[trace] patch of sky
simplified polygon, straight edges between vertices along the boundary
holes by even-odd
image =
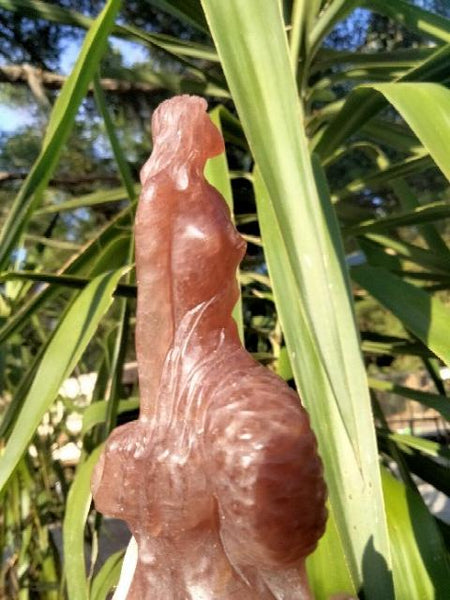
[[[351,51],[356,49],[363,44],[366,37],[371,15],[371,13],[368,9],[357,8],[345,19],[339,22],[336,26],[324,41],[324,46],[330,48],[341,50],[347,50]]]
[[[16,130],[20,127],[25,127],[32,124],[34,120],[32,113],[25,108],[13,108],[4,104],[0,104],[0,133],[10,133]]]
[[[448,17],[450,16],[450,4],[449,0],[411,0],[411,4],[419,7],[429,11],[435,13]]]
[[[21,264],[24,263],[25,260],[27,256],[27,252],[25,248],[23,247],[17,247],[13,252],[13,259],[16,265],[16,268],[20,268]]]
[[[34,121],[33,112],[23,107],[15,108],[4,103],[0,103],[0,133],[10,133],[15,131],[20,128],[32,125]],[[114,37],[110,37],[110,41],[113,48],[121,53],[124,66],[129,68],[135,64],[147,61],[149,57],[148,49],[141,45],[136,43]],[[75,63],[82,44],[82,38],[78,39],[69,39],[61,48],[61,52],[59,62],[59,72],[64,75],[69,75]],[[0,64],[6,62],[0,59]]]
[[[147,48],[140,44],[119,38],[111,37],[111,45],[121,53],[124,66],[130,68],[135,64],[148,61],[149,57],[149,52]]]
[[[72,70],[77,58],[79,52],[81,47],[81,40],[74,40],[76,39],[65,42],[64,46],[63,46],[59,61],[59,70],[62,75],[69,75]]]
[[[137,43],[112,36],[110,39],[111,46],[120,53],[122,57],[123,65],[128,68],[132,67],[134,64],[144,62],[148,59],[149,54],[147,48]],[[61,54],[59,65],[60,71],[63,75],[68,75],[72,70],[78,56],[81,47],[82,39],[78,40],[72,40],[66,43]]]

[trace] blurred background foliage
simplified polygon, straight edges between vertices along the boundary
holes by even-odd
[[[134,274],[122,269],[132,263],[132,214],[138,192],[138,170],[151,152],[150,120],[153,109],[164,99],[183,92],[204,94],[212,111],[216,109],[227,145],[226,176],[230,181],[236,225],[249,244],[240,272],[245,346],[256,358],[300,389],[298,365],[282,308],[289,302],[264,252],[275,252],[261,222],[263,218],[254,172],[255,142],[250,143],[251,117],[235,97],[232,66],[227,63],[226,46],[214,25],[215,1],[138,0],[124,3],[110,2],[95,24],[94,20],[105,7],[103,0],[46,2],[0,0],[0,220],[3,228],[0,285],[0,440],[4,451],[0,523],[0,598],[106,598],[117,582],[127,531],[96,514],[91,506],[88,483],[95,450],[115,425],[137,417],[138,393],[133,337],[135,301]],[[308,3],[286,0],[281,3],[309,143],[319,156],[341,231],[347,266],[354,277],[352,295],[369,382],[381,464],[386,515],[392,558],[383,554],[398,600],[448,597],[449,581],[450,513],[444,499],[450,493],[448,376],[439,336],[448,330],[450,267],[449,189],[445,171],[436,157],[443,151],[437,138],[430,146],[393,101],[368,115],[330,150],[334,127],[344,129],[350,114],[338,122],[343,103],[358,85],[413,81],[436,81],[444,90],[450,81],[450,5],[444,0],[405,2],[327,0]],[[345,537],[346,518],[335,508],[328,533],[309,569],[312,585],[318,599],[343,590],[367,598],[389,598],[368,583],[374,576],[351,566],[352,540]],[[75,329],[73,317],[91,308],[99,288],[103,293],[88,331]],[[439,302],[436,338],[421,300],[426,297]],[[79,71],[72,68],[89,28],[93,37]],[[347,556],[342,565],[324,575],[319,566],[335,560],[336,552]],[[55,103],[72,79],[81,91]],[[416,570],[424,581],[403,581],[399,573]],[[407,283],[394,294],[385,273]],[[312,390],[306,383],[301,390],[308,409]],[[367,266],[381,269],[359,277],[356,270]],[[329,482],[332,508],[339,489]],[[320,418],[311,415],[321,444]],[[50,382],[37,390],[32,382]],[[421,335],[422,320],[430,335]],[[420,72],[431,59],[433,68]]]

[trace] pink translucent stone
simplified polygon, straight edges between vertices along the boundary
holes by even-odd
[[[126,520],[138,544],[138,562],[128,598],[136,600],[250,600],[310,598],[303,563],[322,535],[326,517],[324,483],[314,435],[296,394],[276,375],[254,361],[241,345],[230,313],[238,295],[235,272],[245,252],[245,243],[233,225],[224,199],[205,179],[203,173],[206,160],[224,151],[223,139],[207,115],[204,99],[181,95],[161,104],[154,114],[152,123],[154,143],[153,153],[141,171],[143,189],[135,221],[138,292],[136,339],[142,409],[138,421],[117,428],[110,436],[95,471],[92,485],[96,509],[105,514]]]

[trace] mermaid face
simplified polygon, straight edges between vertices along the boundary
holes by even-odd
[[[206,101],[202,98],[190,96],[182,96],[175,103],[173,99],[162,103],[153,114],[152,123],[153,151],[149,159],[143,166],[140,176],[142,184],[162,170],[170,167],[172,163],[189,165],[190,169],[203,171],[207,159],[216,156],[224,151],[224,145],[222,136],[209,117],[206,111],[207,107]],[[201,145],[197,142],[201,138]]]

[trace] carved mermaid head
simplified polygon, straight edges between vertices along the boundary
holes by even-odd
[[[211,121],[207,113],[207,104],[204,99],[196,96],[182,95],[168,100],[159,105],[153,114],[152,123],[153,150],[150,159],[146,162],[141,171],[141,180],[143,184],[147,179],[166,167],[170,163],[182,160],[184,164],[198,169],[202,172],[207,159],[215,156],[224,151],[224,143],[220,133]]]

